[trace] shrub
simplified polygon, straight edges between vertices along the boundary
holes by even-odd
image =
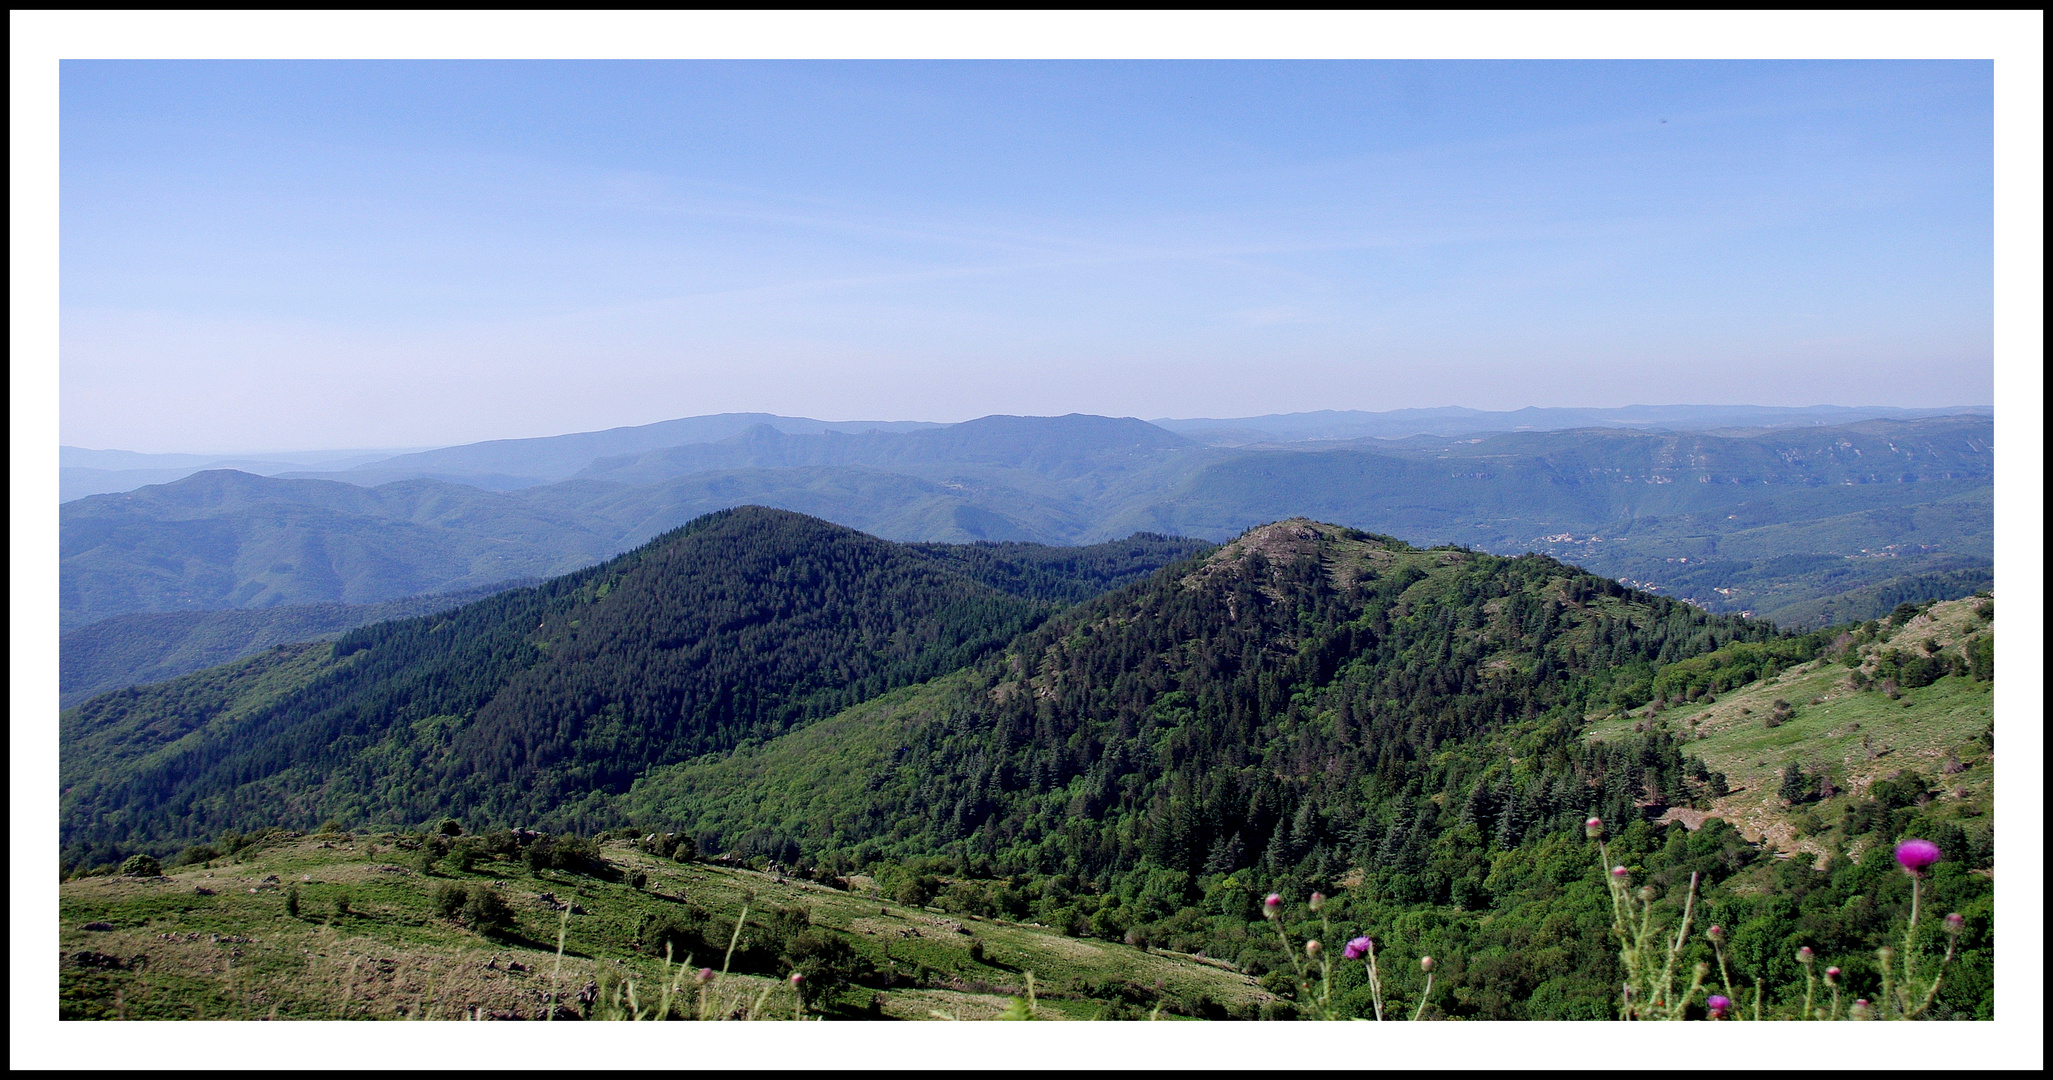
[[[120,865],[119,871],[121,875],[133,877],[155,877],[161,875],[161,866],[155,858],[145,854],[137,854],[131,856]]]
[[[842,989],[871,975],[875,968],[839,935],[817,928],[806,928],[790,939],[781,957],[786,965],[804,976],[799,988],[803,998],[809,1004],[823,999]]]
[[[926,905],[931,901],[939,884],[938,879],[930,874],[913,878],[909,878],[899,885],[892,897],[894,901],[903,905],[917,907]]]
[[[596,842],[576,836],[543,836],[531,843],[521,855],[531,870],[553,869],[588,875],[602,871],[606,864]]]
[[[703,962],[716,961],[727,944],[726,940],[712,941],[708,939],[719,935],[709,930],[710,919],[706,911],[688,904],[682,911],[671,910],[647,917],[638,935],[643,950],[653,956],[668,956],[679,964],[691,957]]]
[[[473,884],[469,888],[460,913],[461,919],[469,929],[482,935],[495,936],[506,934],[518,926],[514,911],[496,891],[483,884]]]
[[[437,832],[444,836],[457,836],[463,833],[463,826],[455,818],[445,818],[437,825]]]
[[[207,862],[221,857],[221,852],[213,846],[204,844],[197,844],[188,847],[173,860],[173,866],[184,866]]]
[[[288,888],[285,898],[285,911],[288,917],[297,918],[300,913],[300,894],[296,885]]]
[[[453,882],[443,882],[438,885],[431,896],[434,909],[439,916],[446,918],[455,918],[460,913],[467,898],[467,889],[463,885]]]

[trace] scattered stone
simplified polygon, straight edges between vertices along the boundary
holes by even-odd
[[[195,895],[204,896],[211,896],[216,895],[216,891],[202,886],[196,886],[194,890]]]
[[[274,884],[280,882],[279,876],[275,874],[271,874],[262,879],[262,883],[272,883]]]

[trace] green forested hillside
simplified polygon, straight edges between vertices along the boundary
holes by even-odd
[[[162,681],[221,664],[273,646],[323,639],[365,624],[434,613],[454,608],[504,589],[534,585],[533,579],[519,579],[456,593],[436,594],[364,605],[312,604],[268,608],[132,614],[112,617],[64,634],[60,639],[60,706],[66,708],[113,689]]]
[[[454,811],[472,830],[527,825],[682,839],[775,873],[838,880],[887,902],[1039,924],[1060,934],[1195,955],[1256,978],[1286,1016],[1303,991],[1259,899],[1327,892],[1328,942],[1373,933],[1385,954],[1384,990],[1431,1017],[1566,1019],[1614,1017],[1620,970],[1601,864],[1581,822],[1592,812],[1607,822],[1609,853],[1672,923],[1695,876],[1697,920],[1727,928],[1726,956],[1741,983],[1760,976],[1769,1010],[1801,1004],[1800,944],[1843,968],[1848,995],[1880,993],[1874,948],[1902,930],[1910,883],[1879,852],[1906,835],[1939,839],[1944,856],[1923,885],[1927,911],[1960,911],[1959,954],[1931,1014],[1958,1019],[1992,1015],[1993,833],[1966,816],[1988,788],[1928,799],[1930,777],[1889,775],[1832,810],[1828,859],[1776,859],[1731,800],[1758,797],[1757,742],[1675,721],[1849,661],[1849,716],[1897,733],[1906,713],[1986,700],[1989,621],[1926,632],[1914,606],[1893,637],[1870,628],[1796,635],[1627,588],[1542,556],[1504,558],[1458,548],[1418,549],[1390,538],[1296,518],[1250,531],[1222,549],[1064,610],[988,587],[957,567],[1031,593],[1039,573],[1129,574],[1135,550],[1057,563],[1007,559],[1005,544],[929,555],[795,515],[753,508],[715,515],[615,562],[441,615],[363,629],[330,646],[287,647],[156,687],[106,696],[64,715],[63,824],[68,866],[281,825],[424,825]],[[1355,964],[1336,968],[1334,1008],[1365,1016],[1372,994]],[[1987,738],[1968,734],[1946,748],[1986,770]],[[1840,716],[1805,698],[1791,729]],[[1427,954],[1441,959],[1430,994],[1415,966]],[[1679,962],[1711,959],[1699,937]]]
[[[161,845],[284,816],[307,824],[336,814],[412,821],[455,812],[512,822],[579,820],[583,804],[620,790],[649,767],[775,735],[794,724],[965,665],[1042,620],[1057,601],[1141,573],[1196,549],[1194,542],[1153,536],[1055,554],[1024,545],[907,548],[789,512],[744,508],[710,515],[633,553],[535,588],[515,589],[444,614],[366,626],[327,646],[293,649],[299,682],[279,688],[273,653],[155,686],[105,695],[64,715],[66,850]],[[255,686],[263,686],[261,705],[247,706]]]
[[[1334,892],[1336,934],[1373,933],[1399,956],[1458,957],[1431,1004],[1444,1016],[1575,1019],[1612,1017],[1618,972],[1603,884],[1580,824],[1592,812],[1613,824],[1612,852],[1676,914],[1691,872],[1701,876],[1700,920],[1734,927],[1734,962],[1767,980],[1772,1008],[1793,1008],[1801,993],[1798,944],[1843,964],[1863,994],[1879,990],[1871,952],[1904,917],[1909,884],[1885,858],[1782,863],[1710,812],[1739,787],[1673,724],[1607,722],[1602,739],[1584,738],[1585,715],[1621,716],[1644,705],[1688,708],[1841,648],[1839,635],[1784,636],[1759,623],[1719,618],[1535,557],[1505,559],[1457,550],[1419,551],[1373,536],[1297,520],[1253,531],[1189,572],[1170,573],[1059,616],[973,669],[873,701],[765,744],[654,771],[618,804],[631,821],[695,835],[702,847],[792,863],[871,868],[909,896],[931,894],[953,910],[1025,916],[1075,933],[1227,956],[1255,974],[1288,969],[1255,905],[1262,893]],[[1942,1016],[1989,1015],[1990,845],[1964,842],[1947,809],[1900,798],[1847,816],[1871,853],[1908,834],[1946,840],[1946,860],[1925,901],[1968,912],[1977,933],[1938,1002]],[[920,876],[938,851],[943,872],[981,880],[949,885]],[[1346,983],[1348,1009],[1366,1012],[1367,987]]]
[[[1271,875],[1317,878],[1385,843],[1423,858],[1435,829],[1408,808],[1390,821],[1362,819],[1362,809],[1430,801],[1434,816],[1467,814],[1509,843],[1584,814],[1595,783],[1599,808],[1627,815],[1654,769],[1655,797],[1687,802],[1704,783],[1675,744],[1658,740],[1589,757],[1572,735],[1591,702],[1631,707],[1651,696],[1655,667],[1740,641],[1782,642],[1769,625],[1710,616],[1680,603],[1640,594],[1541,557],[1506,559],[1463,550],[1417,550],[1387,538],[1298,520],[1254,530],[1185,575],[1167,573],[1064,614],[948,686],[931,687],[910,700],[934,718],[869,758],[842,760],[836,771],[864,780],[860,797],[830,808],[813,818],[749,824],[788,826],[784,853],[879,843],[880,850],[929,851],[962,840],[975,853],[1093,877],[1149,864],[1189,874],[1259,868]],[[724,820],[695,814],[699,798],[780,806],[771,790],[737,797],[724,758],[667,769],[637,785],[631,804],[729,844]],[[1517,793],[1474,786],[1508,754],[1537,759]],[[792,771],[765,769],[768,785]]]

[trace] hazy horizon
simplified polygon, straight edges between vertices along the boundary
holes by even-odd
[[[1429,406],[1390,410],[1328,409],[1222,417],[1126,416],[1152,423],[1230,422],[1325,413],[1382,415],[1391,413],[1466,410],[1497,416],[1532,409],[1570,409],[1598,411],[1614,409],[1833,409],[1866,410],[1887,409],[1926,413],[1930,412],[1994,410],[1994,404],[1957,404],[1938,406],[1894,406],[1821,402],[1790,406],[1763,406],[1756,403],[1736,403],[1728,405],[1635,403],[1624,406],[1528,406],[1499,410],[1475,410],[1465,406]],[[273,445],[222,450],[164,449],[138,450],[132,447],[89,447],[60,442],[60,448],[99,453],[129,453],[141,456],[238,457],[259,459],[265,455],[302,456],[321,454],[406,454],[475,443],[540,439],[649,425],[625,424],[594,428],[493,436],[464,442],[377,447],[332,445],[283,447]],[[831,423],[878,423],[907,422],[949,425],[992,416],[1023,415],[1046,417],[1079,414],[1078,409],[1067,413],[1026,414],[988,413],[956,420],[934,420],[918,417],[859,416],[844,417],[823,416],[801,417],[778,414],[788,419],[808,419]],[[666,417],[652,423],[694,417]],[[726,414],[746,414],[738,410]]]

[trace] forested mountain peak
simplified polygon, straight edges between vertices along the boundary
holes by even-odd
[[[1651,696],[1656,667],[1738,642],[1777,639],[1772,625],[1712,615],[1536,555],[1507,558],[1453,548],[1419,549],[1383,537],[1300,518],[1251,529],[1191,569],[1175,569],[1059,614],[963,675],[837,717],[743,754],[656,771],[627,800],[650,823],[693,830],[708,844],[787,857],[873,843],[910,852],[956,847],[1023,870],[1095,877],[1156,870],[1196,877],[1258,867],[1265,878],[1322,886],[1380,859],[1423,866],[1434,836],[1466,820],[1507,847],[1596,811],[1622,819],[1642,814],[1651,776],[1656,798],[1691,798],[1692,768],[1678,745],[1649,738],[1624,746],[1584,748],[1574,738],[1587,708],[1639,705]]]
[[[705,515],[622,556],[531,588],[511,590],[444,613],[356,628],[330,646],[294,646],[149,687],[91,699],[63,717],[66,844],[144,844],[245,826],[258,818],[309,823],[338,812],[414,822],[454,812],[506,822],[571,822],[652,767],[763,740],[889,690],[970,665],[1044,620],[1057,604],[1136,578],[1204,546],[1177,538],[1140,536],[1094,548],[902,546],[800,513],[749,506]]]

